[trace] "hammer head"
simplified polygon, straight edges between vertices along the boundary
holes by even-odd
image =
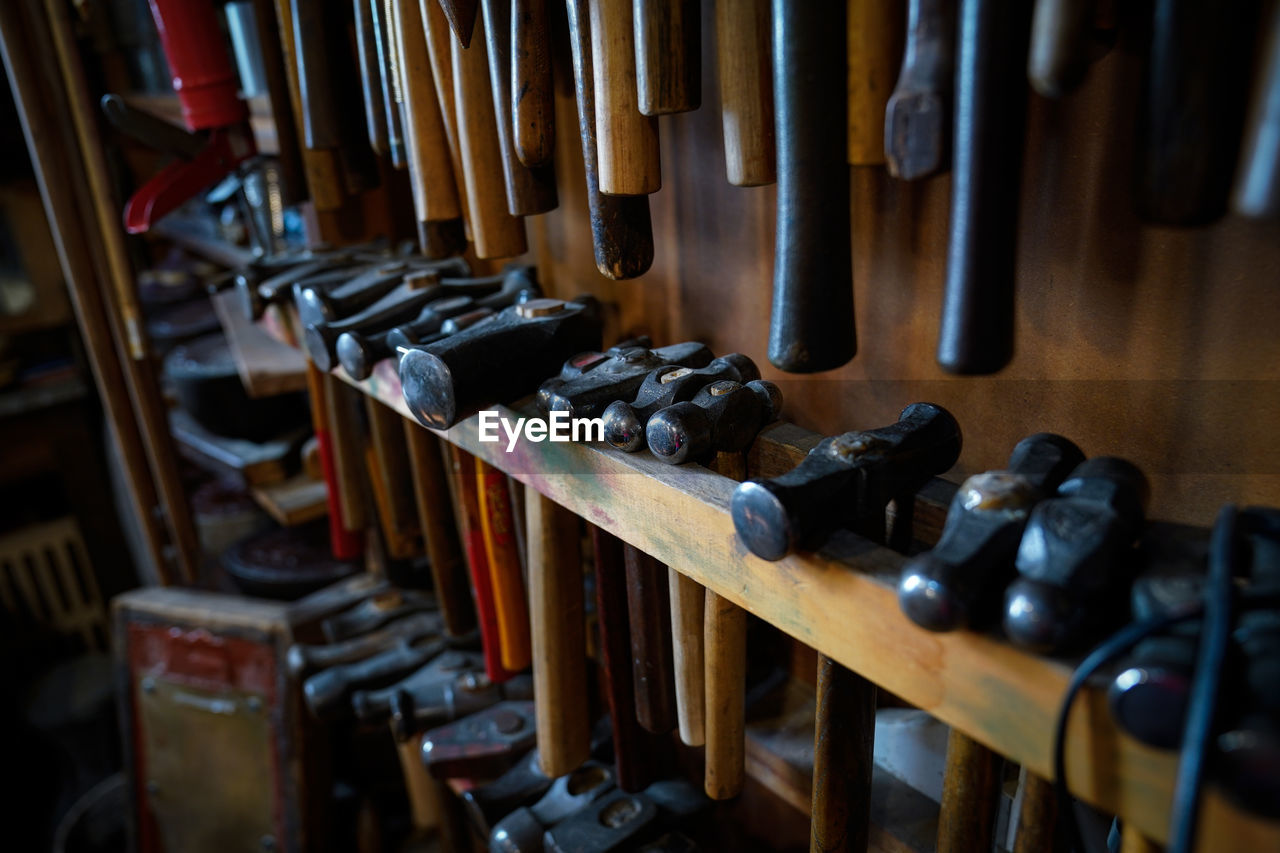
[[[294,299],[300,322],[305,325],[330,322],[370,304],[396,287],[402,280],[409,267],[403,260],[392,260],[361,270],[338,287],[332,289],[308,284],[297,284],[294,288]]]
[[[657,367],[668,365],[681,365],[689,367],[703,367],[711,361],[713,353],[704,345],[694,341],[655,349],[640,346],[614,347],[577,377],[565,380],[558,377],[545,381],[538,391],[538,405],[544,412],[565,411],[575,418],[596,417],[612,402],[633,396],[647,374]]]
[[[883,509],[891,499],[912,494],[932,477],[950,469],[960,454],[961,432],[953,416],[942,407],[927,403],[915,403],[903,410],[896,424],[873,430],[852,432],[823,439],[794,470],[771,480],[751,480],[738,487],[731,502],[731,512],[739,537],[752,553],[766,560],[779,560],[795,547],[816,548],[836,529],[878,512],[883,521]]]
[[[507,700],[454,722],[428,731],[423,737],[421,749],[422,761],[432,776],[439,778],[492,776],[503,772],[534,746],[536,734],[533,702]]]
[[[338,338],[336,345],[337,358],[346,371],[355,379],[362,380],[371,375],[374,365],[390,353],[391,335],[408,327],[418,330],[424,335],[437,333],[447,318],[466,312],[476,301],[468,296],[450,296],[428,303],[411,323],[396,327],[385,332],[366,336],[357,331],[344,332]]]
[[[608,405],[603,414],[605,440],[613,446],[628,452],[639,450],[645,444],[645,429],[652,414],[676,403],[688,401],[704,387],[716,381],[727,380],[744,383],[759,379],[759,372],[754,363],[745,355],[734,353],[714,359],[704,367],[693,368],[686,364],[662,367],[652,371],[644,378],[631,402],[618,400]]]
[[[600,348],[602,328],[597,302],[589,296],[570,302],[541,298],[507,309],[491,319],[438,342],[405,352],[400,363],[400,375],[404,397],[409,409],[422,424],[443,430],[487,404],[512,401],[533,390],[541,379],[557,370],[564,360],[575,353]]]
[[[704,387],[689,401],[675,404],[656,413],[646,424],[646,438],[651,452],[660,460],[672,464],[703,460],[718,452],[741,452],[747,449],[761,428],[777,418],[782,405],[782,396],[778,387],[769,381],[756,380],[743,384],[729,380],[720,380]]]

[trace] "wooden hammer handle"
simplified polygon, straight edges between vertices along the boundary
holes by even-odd
[[[524,670],[530,662],[529,618],[512,506],[505,475],[477,456],[474,469],[481,511],[481,525],[488,562],[495,609],[497,615],[501,655],[504,668],[510,671]]]
[[[401,82],[404,99],[405,137],[410,175],[419,222],[435,222],[458,219],[462,212],[439,103],[437,99],[420,11],[416,0],[394,0],[397,51],[400,58]]]
[[[614,742],[615,770],[619,789],[637,793],[653,781],[654,763],[652,736],[641,727],[636,718],[634,679],[632,674],[631,641],[622,540],[594,525],[591,529],[594,557],[597,617],[603,673],[603,690],[608,706]]]
[[[388,154],[388,139],[387,116],[382,98],[381,77],[377,47],[377,33],[370,0],[354,0],[357,51],[366,118],[366,127],[370,145],[374,152],[380,155]]]
[[[597,269],[605,277],[616,280],[636,277],[648,270],[653,260],[654,249],[649,205],[647,196],[609,196],[602,193],[599,185],[597,134],[597,114],[593,70],[593,54],[587,0],[566,0],[575,89],[594,254]]]
[[[657,123],[655,118],[644,115],[639,111],[631,0],[588,0],[596,104],[599,183],[602,193],[622,195],[651,194],[661,189],[661,177]]]
[[[1280,4],[1273,9],[1255,83],[1241,153],[1241,161],[1233,198],[1233,209],[1240,215],[1258,218],[1280,218],[1280,147],[1275,143],[1280,123]]]
[[[773,300],[768,355],[771,364],[788,372],[807,373],[833,369],[848,362],[856,352],[850,231],[849,171],[846,161],[847,103],[846,88],[846,5],[844,0],[816,0],[802,3],[773,0],[773,61],[778,170],[777,209]]]
[[[529,486],[526,491],[527,534],[529,538],[529,578],[533,649],[533,672],[539,760],[543,773],[554,778],[572,771],[588,758],[590,750],[590,729],[585,667],[584,599],[579,536],[577,517]]]
[[[370,436],[370,471],[376,506],[378,510],[388,557],[399,560],[412,558],[421,552],[420,538],[407,448],[399,415],[372,396],[363,395]]]
[[[668,581],[670,598],[674,680],[678,727],[681,741],[690,746],[702,746],[706,743],[705,724],[705,678],[704,629],[705,588],[673,568],[668,568]]]
[[[676,718],[669,607],[665,566],[633,546],[625,545],[624,556],[635,692],[635,708],[637,720],[647,730],[660,735],[670,731],[676,726]]]
[[[1028,78],[1034,90],[1047,97],[1062,97],[1074,90],[1083,80],[1091,59],[1091,37],[1097,10],[1097,0],[1036,0],[1033,18],[1027,69]]]
[[[460,545],[451,512],[449,492],[438,439],[410,418],[402,418],[421,532],[424,538],[435,590],[447,633],[456,637],[472,631],[476,626],[476,619]]]
[[[1057,801],[1056,790],[1051,782],[1024,768],[1022,786],[1013,853],[1041,853],[1046,850],[1050,853],[1058,848],[1056,831],[1057,817]]]
[[[471,229],[477,256],[482,259],[511,257],[522,254],[527,250],[523,220],[510,214],[508,209],[502,163],[503,159],[494,110],[484,40],[476,39],[470,48],[463,48],[455,41],[450,40],[459,146]]]
[[[990,374],[1002,369],[1013,355],[1015,265],[1021,167],[1025,124],[1026,81],[1025,68],[1029,31],[1028,4],[1019,0],[961,0],[958,23],[950,233],[937,361],[946,371],[963,374]]]
[[[403,95],[400,71],[400,61],[395,33],[397,28],[395,0],[370,0],[372,4],[372,16],[374,22],[382,96],[388,128],[388,144],[391,163],[394,168],[401,169],[407,167],[407,156],[403,108]]]
[[[651,116],[696,110],[701,105],[701,13],[699,0],[632,0],[639,112]]]
[[[520,159],[517,152],[513,125],[512,80],[512,0],[481,0],[485,48],[489,65],[489,77],[505,184],[508,212],[515,216],[535,215],[554,209],[558,203],[554,171],[550,164],[528,167]],[[478,42],[472,49],[481,47]]]
[[[509,86],[515,151],[519,161],[528,167],[550,165],[555,149],[555,111],[551,61],[551,40],[548,24],[546,0],[512,0],[510,36],[512,57]]]
[[[992,843],[996,813],[1001,791],[1001,774],[1002,758],[953,727],[949,737],[944,776],[943,794],[939,818],[936,850],[940,853],[968,853],[975,850],[989,850]]]
[[[901,3],[894,0],[849,0],[847,7],[847,32],[848,162],[852,165],[880,165],[885,163],[885,109],[893,87],[901,55],[904,20]]]
[[[705,711],[706,768],[704,785],[707,795],[715,800],[729,799],[741,793],[745,776],[746,611],[711,590],[707,590],[705,596],[704,627],[705,681],[706,692]]]
[[[727,174],[729,183],[736,186],[759,186],[773,183],[776,179],[776,160],[769,0],[715,0],[718,70]]]
[[[877,690],[874,684],[824,655],[819,655],[816,688],[814,760],[811,817],[811,852],[816,853],[834,853],[838,851],[862,851],[867,849],[870,820],[875,715]]]

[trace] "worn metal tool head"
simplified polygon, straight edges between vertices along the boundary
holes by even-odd
[[[336,643],[320,645],[298,644],[291,646],[287,654],[287,667],[292,678],[302,678],[314,672],[331,666],[359,661],[381,652],[402,641],[411,641],[421,636],[443,634],[443,620],[440,613],[423,611],[407,616],[390,623],[381,629]]]
[[[292,288],[294,302],[301,324],[327,322],[357,312],[375,302],[402,282],[410,267],[403,259],[393,258],[369,267],[357,267],[345,280],[325,278],[319,287],[309,281],[295,282]]]
[[[496,823],[489,835],[489,853],[536,853],[543,850],[543,836],[548,829],[582,810],[615,788],[613,768],[596,761],[590,760],[572,772],[555,780],[541,798],[534,804],[517,808]]]
[[[398,740],[404,741],[417,732],[452,721],[484,709],[502,700],[533,700],[533,678],[526,674],[517,675],[502,684],[493,684],[483,671],[469,668],[465,671],[457,673],[453,679],[427,686],[407,685],[404,689],[391,688],[389,708],[393,733]]]
[[[767,560],[779,560],[795,548],[817,548],[838,528],[852,526],[868,513],[882,512],[890,499],[913,494],[932,477],[946,471],[957,461],[961,447],[961,431],[953,416],[939,405],[917,402],[905,408],[895,424],[878,429],[852,432],[823,439],[794,470],[771,480],[751,480],[738,487],[731,501],[731,512],[738,536],[753,554]]]
[[[617,343],[606,352],[586,351],[573,355],[563,363],[557,378],[565,382],[578,378],[606,362],[614,350],[636,347],[652,348],[652,342],[648,335],[640,335]]]
[[[706,366],[695,368],[683,363],[679,366],[664,366],[650,372],[643,380],[631,401],[617,400],[607,406],[603,413],[605,440],[613,446],[631,453],[645,446],[645,428],[653,414],[674,404],[691,400],[701,389],[717,381],[728,380],[745,384],[760,378],[758,369],[752,360],[738,352],[711,360]]]
[[[658,459],[671,464],[705,460],[717,452],[735,453],[746,450],[762,427],[777,418],[782,406],[782,395],[777,386],[768,381],[754,380],[745,384],[728,380],[721,380],[702,387],[690,401],[675,404],[659,411],[650,418],[646,426],[646,437],[649,449]]]
[[[429,302],[410,323],[379,332],[366,334],[355,331],[343,332],[338,338],[335,348],[339,362],[351,377],[360,381],[371,375],[374,365],[379,361],[390,356],[393,351],[391,336],[408,328],[419,330],[422,337],[439,333],[445,321],[452,317],[465,313],[474,307],[475,299],[465,296],[449,296]]]
[[[326,256],[300,256],[292,262],[268,266],[252,266],[237,273],[233,282],[242,309],[250,320],[255,320],[262,316],[267,305],[286,300],[296,282],[307,280],[319,274],[345,273],[358,263],[353,255],[331,254]]]
[[[392,683],[417,669],[442,653],[447,647],[447,641],[437,634],[422,636],[410,641],[400,641],[387,650],[360,661],[332,666],[309,677],[303,684],[303,695],[309,710],[318,719],[339,713],[347,708],[347,699],[357,690],[383,686]]]
[[[390,716],[392,699],[398,693],[407,693],[426,706],[440,703],[443,699],[443,687],[462,677],[483,673],[483,657],[477,652],[455,649],[442,650],[431,658],[423,661],[416,668],[405,673],[396,681],[373,686],[366,686],[351,695],[351,706],[357,718],[365,722],[382,722]],[[480,681],[474,684],[479,689]]]
[[[1128,558],[1142,526],[1150,488],[1144,475],[1131,462],[1115,457],[1098,457],[1080,464],[1058,490],[1058,496],[1038,503],[1029,518],[1017,552],[1016,565],[1019,575],[1006,590],[1003,621],[1005,632],[1014,643],[1032,650],[1053,653],[1084,642],[1104,628],[1115,611],[1120,592],[1134,575],[1134,561]]]
[[[421,754],[423,762],[432,776],[442,779],[456,777],[472,778],[499,775],[533,747],[536,737],[534,706],[533,701],[504,701],[455,722],[428,731],[422,739]]]
[[[612,851],[621,849],[635,842],[642,834],[655,826],[660,818],[658,806],[643,793],[631,794],[616,790],[596,800],[585,808],[548,830],[544,837],[544,849],[558,853],[587,850],[598,851]]]
[[[366,598],[342,612],[324,619],[321,623],[323,634],[330,643],[337,643],[360,634],[376,630],[393,621],[409,615],[425,611],[437,612],[438,608],[433,596],[429,593],[391,588],[378,588]]]
[[[1043,432],[1021,440],[1012,453],[1007,470],[990,471],[970,477],[961,486],[951,502],[943,532],[935,547],[905,563],[898,588],[899,605],[911,620],[929,630],[948,631],[986,621],[999,611],[1000,592],[1013,575],[1013,560],[1032,505],[1052,493],[1085,456],[1068,438]]]
[[[491,783],[468,789],[462,793],[461,797],[473,826],[486,838],[490,835],[492,827],[503,817],[518,808],[535,802],[547,791],[554,780],[542,772],[537,753],[535,749],[528,753],[517,763]]]
[[[608,405],[616,401],[631,398],[649,372],[658,367],[678,365],[697,368],[707,365],[713,357],[711,350],[699,342],[686,342],[656,349],[641,346],[613,347],[578,377],[567,380],[558,377],[547,380],[539,387],[537,401],[542,412],[565,411],[573,418],[590,418],[599,416]]]
[[[537,299],[506,309],[491,319],[425,347],[407,350],[400,360],[400,377],[405,401],[416,418],[426,426],[444,429],[488,404],[509,402],[533,391],[540,380],[557,370],[564,360],[575,353],[600,348],[602,327],[598,303],[589,296],[570,302],[551,299]]]

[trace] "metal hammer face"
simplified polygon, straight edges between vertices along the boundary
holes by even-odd
[[[941,537],[933,549],[910,560],[903,569],[899,587],[899,603],[907,617],[928,630],[947,631],[977,623],[998,612],[1000,592],[1013,574],[1013,560],[1032,505],[1050,494],[1085,457],[1078,447],[1061,436],[1044,433],[1025,438],[1015,447],[1007,470],[986,472],[966,479],[952,500]]]
[[[534,390],[540,380],[556,371],[564,360],[577,352],[600,349],[602,330],[598,304],[588,296],[572,302],[540,298],[505,310],[492,319],[443,340],[405,353],[400,362],[400,375],[404,397],[409,409],[422,424],[439,429],[447,428],[487,404],[509,402]]]
[[[410,671],[397,681],[388,685],[370,685],[370,689],[357,690],[352,696],[352,707],[357,718],[366,722],[378,722],[384,720],[390,715],[392,697],[399,693],[407,693],[413,696],[438,698],[441,687],[469,673],[480,673],[483,669],[483,658],[478,653],[453,649],[441,649],[432,657],[422,660],[415,669]]]
[[[1105,626],[1107,616],[1115,613],[1116,597],[1132,576],[1133,567],[1124,561],[1142,527],[1149,488],[1145,477],[1133,464],[1115,457],[1098,457],[1080,464],[1058,490],[1058,496],[1039,503],[1031,513],[1015,559],[1019,577],[1007,588],[1003,621],[1005,632],[1014,643],[1041,652],[1056,652],[1084,642]]]
[[[739,538],[757,556],[767,560],[780,560],[795,548],[817,548],[838,528],[851,525],[878,506],[881,513],[889,500],[915,492],[933,476],[943,473],[957,461],[961,446],[961,431],[953,416],[942,407],[927,403],[914,403],[903,410],[896,424],[873,430],[851,432],[823,439],[794,470],[771,480],[751,480],[738,487],[731,502],[731,513]]]
[[[516,760],[533,747],[536,734],[533,702],[529,701],[504,701],[453,723],[430,730],[423,737],[421,751],[423,762],[435,778],[491,776],[502,773]]]
[[[543,383],[538,392],[538,405],[544,412],[565,411],[575,418],[597,417],[607,406],[615,401],[632,397],[648,373],[659,366],[682,365],[688,367],[703,367],[712,360],[712,353],[705,345],[695,342],[686,342],[656,349],[638,346],[611,348],[605,357],[575,379],[564,380],[556,377]]]
[[[610,791],[614,790],[614,777],[611,768],[596,761],[588,761],[576,770],[555,780],[543,796],[531,806],[517,808],[496,823],[489,836],[489,850],[493,853],[539,853],[544,849],[543,836],[547,830],[580,811]]]
[[[646,439],[651,452],[662,461],[672,464],[703,460],[718,452],[740,452],[746,450],[762,427],[776,418],[782,406],[781,392],[772,382],[754,380],[744,385],[730,380],[720,380],[704,387],[690,401],[677,403],[658,412],[650,418],[646,426]]]
[[[518,675],[501,684],[494,684],[481,669],[469,668],[455,674],[453,678],[427,685],[409,684],[407,678],[404,688],[397,685],[390,689],[391,696],[389,706],[393,733],[397,739],[403,742],[417,732],[447,723],[482,710],[504,700],[533,700],[532,678],[526,674]]]
[[[644,378],[631,401],[617,400],[606,407],[603,414],[605,440],[613,446],[632,453],[645,445],[645,428],[653,414],[674,404],[690,400],[703,388],[717,381],[730,380],[744,384],[759,379],[759,372],[755,364],[745,355],[734,353],[711,360],[706,366],[693,368],[688,365],[662,367],[652,371]]]

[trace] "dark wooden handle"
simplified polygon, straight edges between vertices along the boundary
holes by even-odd
[[[412,479],[420,526],[424,539],[435,591],[447,634],[460,637],[476,628],[476,618],[460,544],[452,515],[447,482],[438,439],[411,419],[404,418],[403,425],[409,457],[409,468]]]
[[[552,86],[551,45],[547,14],[546,0],[513,0],[510,33],[512,59],[510,77],[511,104],[515,151],[520,162],[529,167],[549,165],[554,155],[555,137],[554,94]]]
[[[656,119],[642,114],[639,110],[631,0],[588,0],[596,105],[599,186],[604,193],[620,195],[637,195],[657,192],[661,187],[658,132]]]
[[[998,805],[1001,792],[1001,757],[953,727],[949,736],[936,847],[937,853],[963,853],[991,848]]]
[[[510,671],[524,670],[530,663],[530,619],[518,545],[512,504],[505,475],[477,456],[474,468],[481,514],[481,526],[488,560],[503,666]]]
[[[654,251],[649,204],[646,196],[610,196],[601,193],[599,181],[596,124],[596,104],[593,65],[593,54],[587,0],[566,0],[575,89],[596,269],[605,277],[616,280],[633,278],[646,272],[652,263]]]
[[[411,475],[409,470],[407,446],[398,414],[371,396],[364,395],[370,442],[366,457],[369,461],[370,480],[387,556],[394,560],[406,560],[421,554],[422,550]]]
[[[891,0],[857,0],[848,4],[847,32],[848,162],[852,165],[880,165],[885,163],[885,108],[891,92],[902,53],[902,42],[905,19],[902,13],[902,3]]]
[[[1052,853],[1060,848],[1056,835],[1057,813],[1057,800],[1055,788],[1049,781],[1024,768],[1024,777],[1022,785],[1021,800],[1013,849],[1013,853]]]
[[[378,62],[379,77],[388,133],[388,148],[392,165],[396,168],[405,168],[407,164],[407,155],[404,136],[404,119],[401,108],[402,95],[398,78],[397,60],[392,19],[395,10],[392,0],[370,0]]]
[[[1203,225],[1218,219],[1225,212],[1238,154],[1248,82],[1256,17],[1252,3],[1231,4],[1230,9],[1189,0],[1158,0],[1152,4],[1150,48],[1145,67],[1137,130],[1136,204],[1139,215],[1147,221],[1169,225]]]
[[[824,655],[819,655],[817,668],[811,831],[811,851],[826,853],[863,851],[867,849],[870,818],[876,698],[877,690],[874,684]]]
[[[554,778],[569,773],[590,756],[590,731],[585,665],[584,601],[577,517],[533,488],[526,487],[527,534],[529,538],[529,578],[535,706],[539,760],[543,773]]]
[[[603,686],[613,732],[615,769],[618,787],[631,793],[641,790],[654,780],[653,738],[638,723],[636,718],[634,681],[632,673],[630,627],[622,541],[598,527],[592,526],[597,613],[603,673]]]
[[[950,167],[955,34],[955,0],[909,0],[906,40],[902,64],[896,85],[885,110],[885,154],[890,174],[903,180],[915,180],[947,171]]]
[[[773,0],[774,48],[773,64],[778,171],[777,208],[773,302],[768,354],[770,362],[786,372],[808,373],[833,369],[847,363],[856,352],[850,234],[849,172],[846,157],[847,104],[846,89],[846,4],[841,0],[801,3]]]
[[[294,42],[294,55],[300,89],[305,146],[311,149],[338,148],[340,140],[338,105],[327,57],[330,40],[326,31],[329,24],[325,19],[325,4],[303,0],[289,0]]]
[[[652,116],[697,110],[701,103],[701,14],[699,0],[633,0],[633,19],[637,81],[638,107],[642,114]]]
[[[1280,146],[1276,146],[1276,134],[1280,124],[1280,5],[1273,11],[1261,62],[1258,66],[1258,77],[1253,83],[1253,98],[1244,132],[1244,144],[1240,150],[1240,170],[1236,179],[1233,205],[1235,213],[1260,219],[1280,219]]]
[[[455,108],[457,112],[457,131],[471,233],[477,256],[481,259],[511,257],[522,254],[527,250],[523,220],[510,214],[507,203],[502,151],[495,116],[484,39],[478,39],[467,49],[451,40]]]
[[[1280,151],[1275,141],[1280,124],[1280,5],[1273,12],[1258,76],[1254,83],[1252,101],[1248,117],[1233,203],[1234,211],[1241,215],[1258,218],[1280,218]]]
[[[776,159],[769,0],[715,0],[717,57],[727,175],[729,183],[736,186],[759,186],[773,183],[776,179]]]
[[[401,83],[404,100],[404,132],[411,183],[419,222],[442,222],[461,218],[462,212],[441,111],[437,98],[421,15],[417,0],[394,0],[397,55],[400,59]]]
[[[1093,47],[1091,43],[1097,8],[1097,0],[1036,0],[1033,18],[1027,72],[1031,86],[1041,95],[1054,98],[1063,97],[1076,89],[1083,80],[1092,57]]]
[[[1025,70],[1030,5],[1018,0],[962,0],[960,5],[953,140],[953,168],[949,242],[937,360],[946,371],[963,374],[990,374],[1004,367],[1013,355],[1014,286],[1020,178],[1025,120],[1026,84]]]
[[[638,722],[647,730],[661,735],[670,731],[676,726],[675,694],[666,567],[640,550],[628,545],[624,549],[624,556],[635,694],[635,711]]]
[[[506,191],[507,209],[513,216],[535,215],[554,209],[558,204],[553,167],[549,164],[531,168],[523,164],[517,154],[513,124],[512,81],[512,0],[482,0],[482,13],[485,49],[489,65],[489,80]],[[481,46],[478,40],[471,50]]]
[[[388,155],[388,140],[387,117],[382,99],[376,29],[369,0],[354,0],[354,10],[356,26],[356,40],[361,77],[362,92],[364,99],[367,132],[371,148],[379,155]]]

